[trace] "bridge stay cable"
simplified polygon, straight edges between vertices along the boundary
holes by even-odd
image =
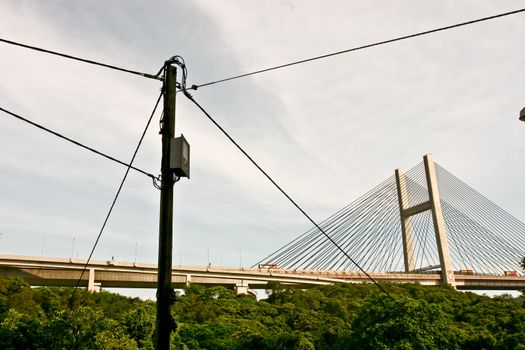
[[[397,211],[392,208],[387,211],[385,215],[377,215],[379,218],[378,229],[384,229],[386,226],[388,234],[383,235],[379,240],[376,240],[378,248],[374,253],[369,254],[370,265],[374,263],[374,268],[381,271],[385,271],[382,266],[386,265],[388,262],[387,258],[392,250],[393,243],[397,241],[396,235],[391,234],[393,225],[391,224],[396,221],[396,219],[399,215]],[[384,205],[388,205],[389,202],[394,202],[396,198],[389,197]]]
[[[338,218],[339,221],[343,221],[340,232],[330,232],[329,228],[325,228],[325,231],[329,232],[332,238],[337,241],[340,241],[340,244],[349,255],[354,256],[360,248],[367,240],[366,235],[363,237],[363,233],[368,234],[372,234],[366,229],[371,219],[378,210],[380,208],[384,205],[385,194],[388,189],[383,186],[374,196],[370,197],[368,203],[363,203],[361,207],[362,211],[355,211],[354,208],[349,207],[350,215],[344,218]],[[322,268],[333,268],[339,262],[339,266],[350,266],[347,259],[336,251],[331,251],[339,260],[332,266],[325,266]],[[353,235],[348,235],[348,232],[353,232]]]
[[[278,251],[270,263],[276,264],[279,266],[294,265],[300,268],[317,268],[320,260],[325,258],[325,256],[333,256],[333,267],[337,264],[338,260],[344,259],[342,263],[349,262],[336,248],[335,252],[330,250],[333,245],[323,237],[322,241],[318,239],[318,232],[314,226],[313,228],[297,238],[298,243],[291,245],[290,249],[286,249],[289,245],[283,247],[284,253],[279,255]],[[348,226],[357,226],[366,221],[366,215],[361,214],[357,215],[351,209],[347,206],[319,224],[336,240],[346,232]],[[370,198],[365,195],[357,201],[371,212],[377,204],[371,205]],[[307,253],[312,250],[320,251],[317,261],[309,261],[309,257]],[[349,251],[346,241],[340,241],[341,247],[351,255],[354,255]],[[375,196],[375,202],[380,197]]]
[[[509,243],[505,249],[506,251],[510,250],[518,252],[520,251],[515,248],[520,246],[520,235],[523,231],[523,224],[488,200],[486,198],[480,197],[481,199],[486,201],[484,207],[490,207],[495,211],[501,210],[497,218],[490,220],[485,219],[491,217],[486,209],[481,211],[480,205],[469,205],[468,209],[473,210],[473,212],[464,214],[470,219],[475,220],[479,220],[480,224],[491,231],[498,233],[501,238]],[[505,226],[501,225],[503,221],[506,225]]]
[[[470,259],[470,254],[465,246],[459,243],[461,238],[459,232],[458,235],[451,235],[451,239],[455,247],[456,245],[458,254],[459,255],[463,265],[462,266],[474,266],[471,257]],[[449,218],[449,221],[445,222],[448,230],[450,223],[450,218],[448,211],[452,210],[451,206],[447,204],[446,205],[442,205],[444,216],[445,217]],[[454,255],[456,249],[453,249],[452,252]]]
[[[389,202],[389,196],[382,196],[378,206],[374,210],[371,214],[372,218],[368,223],[366,232],[368,236],[372,236],[376,234],[379,230],[377,228],[381,226],[384,219],[389,216],[389,211],[386,212],[385,215],[378,215],[385,204]],[[364,254],[364,259],[361,263],[368,271],[373,269],[371,265],[374,261],[373,257],[377,253],[379,249],[382,245],[382,241],[385,239],[386,235],[384,235],[378,239],[371,241],[363,247],[366,249],[357,248],[362,251],[363,256]],[[357,252],[352,255],[356,256]]]
[[[414,237],[414,254],[413,258],[414,266],[423,268],[437,264],[438,260],[437,256],[431,256],[432,252],[436,249],[428,250],[429,241],[428,238],[430,230],[431,214],[427,210],[411,217],[412,232]],[[429,200],[428,190],[422,163],[420,163],[405,173],[406,180],[401,184],[402,190],[408,192],[408,204],[413,205],[420,204]]]
[[[446,185],[443,189],[452,194],[446,197],[453,206],[461,206],[455,198],[461,198],[465,200],[465,205],[463,205],[462,210],[467,217],[475,221],[479,221],[483,227],[486,227],[493,231],[498,233],[515,247],[519,246],[521,241],[521,235],[525,227],[525,225],[507,212],[452,174],[436,164],[437,174]],[[460,197],[460,193],[468,193],[468,195],[464,195]],[[503,221],[506,225],[501,225]]]
[[[419,265],[418,265],[416,260],[416,266],[427,266],[433,266],[435,261],[436,263],[440,260],[436,255],[436,249],[430,249],[428,245],[431,245],[428,232],[433,231],[432,224],[431,212],[421,213],[423,219],[419,221],[420,226],[419,243],[421,253],[419,255],[420,261]],[[417,233],[417,226],[415,230]]]
[[[485,228],[478,223],[473,222],[467,218],[463,213],[459,213],[459,219],[468,222],[468,230],[466,225],[461,226],[460,229],[467,235],[466,239],[474,241],[477,247],[478,251],[487,256],[496,256],[500,257],[500,265],[503,261],[507,265],[509,261],[506,253],[498,249],[499,241]],[[481,264],[485,266],[487,270],[496,273],[498,269],[496,265],[489,260],[484,260],[478,259],[481,260]]]
[[[147,121],[146,125],[136,146],[132,157],[118,188],[110,207],[99,232],[90,252],[89,256],[84,265],[80,275],[69,299],[69,303],[72,308],[73,305],[73,300],[76,292],[85,273],[104,230],[113,210],[114,207],[129,173],[132,165],[137,155],[147,131],[151,123],[152,119],[156,112],[158,106],[161,99],[164,94],[162,90],[157,99],[153,109]]]
[[[363,213],[356,213],[348,209],[345,216],[332,219],[336,224],[337,229],[333,229],[329,226],[321,225],[324,229],[334,240],[339,241],[340,246],[351,256],[355,255],[350,249],[351,236],[345,240],[345,233],[348,229],[348,227],[360,227],[361,223],[366,222],[366,216],[375,211],[380,204],[378,204],[381,197],[377,196],[374,198],[368,198],[368,202],[363,202],[362,206],[368,209]],[[333,244],[326,240],[325,248],[327,257],[333,256],[333,258],[328,260],[327,264],[319,267],[322,269],[328,269],[342,263],[348,263],[349,260],[343,255],[342,256],[336,247],[333,251]],[[312,240],[317,241],[318,232],[314,227]],[[303,254],[305,258],[310,258],[307,250]]]
[[[378,239],[375,244],[371,239],[376,233],[381,230],[382,226],[377,226],[376,222],[383,207],[385,211],[381,218],[385,219],[392,216],[392,209],[388,204],[393,192],[392,184],[391,183],[383,189],[380,195],[381,201],[376,204],[373,210],[370,210],[365,207],[357,207],[356,214],[362,217],[358,225],[349,225],[343,234],[346,235],[347,246],[352,256],[356,256],[361,250],[361,246],[368,246],[368,248],[363,255],[363,259],[368,259],[361,263],[364,263],[371,258],[369,252],[373,251],[372,247],[378,244]],[[375,269],[370,266],[367,270]],[[365,215],[359,214],[364,211]],[[350,267],[347,264],[345,268]],[[383,235],[384,239],[387,235]],[[369,254],[368,258],[365,257]]]
[[[363,197],[358,201],[362,210],[357,211],[351,206],[346,207],[322,222],[320,225],[333,239],[337,241],[340,245],[350,256],[355,255],[361,245],[365,245],[371,235],[367,229],[369,222],[390,199],[393,188],[391,182],[387,187],[380,185],[377,191],[371,191],[372,195]],[[326,239],[319,240],[318,232],[314,227],[296,239],[289,250],[288,245],[276,252],[270,262],[282,266],[292,265],[298,268],[342,269],[346,265],[351,263],[335,247]],[[393,242],[396,238],[390,235],[379,245],[382,250],[371,247],[376,257],[387,245],[386,240]],[[312,250],[316,251],[316,258],[313,262],[309,254]],[[395,213],[392,209],[388,217],[394,217]],[[385,221],[393,221],[387,218],[380,225],[388,225]],[[354,235],[346,235],[352,231]]]
[[[472,244],[464,250],[468,256],[472,255],[479,265],[489,267],[493,272],[501,271],[502,266],[478,259],[475,254],[481,252],[489,256],[500,256],[502,261],[508,264],[508,270],[516,269],[516,257],[523,254],[522,248],[523,244],[521,238],[525,229],[525,225],[517,219],[443,168],[436,164],[437,173],[440,183],[440,190],[443,194],[443,203],[445,220],[450,231],[458,233]]]

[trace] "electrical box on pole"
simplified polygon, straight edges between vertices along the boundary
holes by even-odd
[[[183,135],[179,137],[171,139],[171,143],[170,166],[171,169],[177,177],[190,177],[190,145],[186,140]]]

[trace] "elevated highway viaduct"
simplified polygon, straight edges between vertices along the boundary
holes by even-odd
[[[361,272],[346,271],[289,270],[273,268],[239,268],[208,266],[174,266],[172,273],[173,288],[181,288],[189,284],[214,285],[232,288],[239,294],[248,293],[250,289],[265,289],[268,282],[277,282],[295,288],[306,288],[322,285],[331,285],[337,283],[367,283],[371,281]],[[85,260],[7,255],[0,255],[0,277],[21,277],[33,286],[51,286],[74,287],[79,279],[86,262]],[[157,266],[153,264],[107,261],[90,261],[79,285],[91,291],[97,291],[101,288],[157,288]],[[525,289],[525,276],[498,276],[455,273],[456,288],[462,290],[518,290]],[[441,285],[441,278],[439,271],[435,273],[373,272],[369,273],[377,282],[418,283],[424,285]]]

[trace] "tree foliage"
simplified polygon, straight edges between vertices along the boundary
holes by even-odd
[[[172,339],[173,349],[449,349],[525,349],[525,310],[522,297],[514,298],[507,296],[491,298],[471,293],[458,292],[450,289],[415,285],[384,284],[393,299],[379,292],[375,286],[346,284],[303,290],[285,288],[274,283],[268,286],[268,299],[258,301],[248,296],[236,296],[232,291],[222,287],[189,286],[173,305],[172,312],[180,326]],[[155,305],[151,302],[104,292],[94,294],[82,291],[76,295],[74,308],[68,306],[71,288],[31,288],[21,279],[0,280],[0,349],[153,349]]]
[[[32,288],[19,278],[18,279],[0,280],[0,349],[102,349],[106,350],[121,349],[127,350],[146,349],[153,349],[152,341],[154,318],[154,307],[152,303],[124,297],[114,294],[105,292],[94,294],[84,291],[78,291],[75,300],[76,305],[72,310],[68,307],[71,289],[67,288]],[[133,317],[135,322],[129,322]]]

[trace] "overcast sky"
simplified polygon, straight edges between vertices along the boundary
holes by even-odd
[[[519,219],[525,222],[525,124],[518,121],[519,110],[525,106],[525,13],[507,17],[198,89],[193,95],[314,219],[320,221],[393,174],[395,168],[407,169],[420,162],[428,152],[441,165]],[[0,37],[154,74],[168,57],[181,54],[188,67],[188,84],[200,84],[254,70],[522,8],[523,1],[488,1],[476,0],[425,2],[413,0],[395,1],[38,1],[5,0],[0,3]],[[0,254],[87,258],[126,168],[78,148],[2,113],[0,119]],[[183,179],[175,186],[174,239],[174,264],[208,264],[219,265],[250,266],[308,229],[310,225],[187,99],[177,96],[177,134],[183,133],[191,145],[191,180]],[[0,43],[0,106],[128,162],[159,93],[160,82],[60,58]],[[148,178],[132,171],[93,258],[134,261],[157,263],[159,193]],[[157,174],[160,167],[160,140],[157,115],[136,160],[136,166]]]

